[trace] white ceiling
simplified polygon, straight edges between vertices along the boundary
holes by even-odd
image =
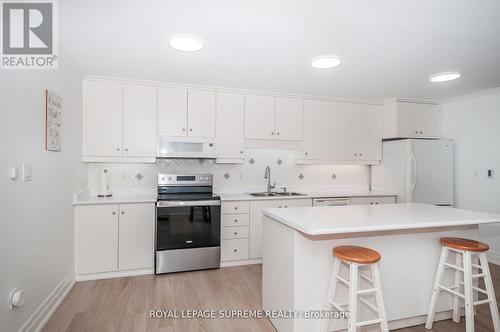
[[[59,25],[60,47],[84,73],[194,84],[352,98],[381,99],[396,97],[442,99],[500,86],[500,0],[425,0],[413,1],[391,0],[368,1],[364,0],[255,0],[249,1],[227,0],[147,0],[65,0],[59,2]],[[183,54],[168,47],[168,36],[179,33],[194,34],[206,40],[206,49],[196,54]],[[311,57],[332,53],[342,58],[342,64],[333,70],[321,71],[310,67]],[[428,82],[428,75],[448,71],[461,71],[462,78],[453,82],[434,84]]]

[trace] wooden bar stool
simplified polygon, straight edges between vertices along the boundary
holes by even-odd
[[[333,249],[334,262],[332,272],[326,303],[326,310],[331,310],[332,308],[345,313],[345,306],[350,312],[350,316],[348,320],[348,332],[354,332],[360,327],[379,323],[382,331],[388,331],[388,326],[383,302],[378,263],[381,257],[378,252],[368,248],[353,246],[340,246]],[[367,307],[377,314],[377,318],[370,320],[359,322],[357,321],[358,311],[358,300]],[[348,302],[344,304],[339,304],[335,302],[335,295],[337,291],[338,282],[344,284],[348,289]],[[347,280],[340,276],[340,272],[341,264],[346,264],[349,269],[349,279]],[[360,277],[372,285],[372,288],[362,289],[358,289],[358,277]],[[375,297],[375,305],[371,303],[363,296],[372,295]],[[324,321],[323,331],[328,331],[330,320]],[[361,271],[366,267],[371,271],[371,277]]]
[[[460,320],[460,298],[465,301],[466,332],[474,332],[474,306],[489,303],[494,329],[495,332],[500,332],[500,323],[498,310],[492,281],[487,259],[486,253],[489,249],[489,245],[473,240],[460,238],[444,237],[439,240],[442,247],[441,254],[437,271],[432,295],[425,327],[431,330],[433,323],[440,291],[445,291],[454,295],[453,304],[453,321],[458,323]],[[442,284],[445,268],[450,268],[455,270],[455,278],[453,286],[446,286]],[[485,290],[475,286],[473,281],[478,278],[484,278]],[[474,291],[487,295],[487,299],[481,300],[474,302]],[[455,264],[448,263],[448,255],[451,250],[455,253]],[[479,265],[472,263],[472,254],[478,254],[479,258]],[[463,285],[464,293],[460,292],[460,285]],[[473,269],[477,269],[477,273],[473,275]],[[462,273],[463,281],[459,280]]]

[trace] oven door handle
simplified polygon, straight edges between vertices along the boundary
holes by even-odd
[[[221,204],[220,200],[206,200],[204,201],[158,201],[156,205],[158,206],[156,207],[174,207],[193,206],[217,206],[221,205]]]

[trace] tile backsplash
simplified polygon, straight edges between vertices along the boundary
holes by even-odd
[[[369,167],[361,165],[295,165],[295,152],[288,150],[246,150],[246,156],[243,164],[215,164],[213,160],[191,159],[159,159],[156,164],[91,163],[87,164],[87,175],[88,188],[94,193],[98,187],[99,173],[105,169],[109,170],[111,177],[111,187],[115,191],[156,189],[157,173],[201,174],[203,173],[214,174],[214,185],[218,191],[229,191],[234,188],[265,187],[267,181],[264,177],[264,171],[267,165],[271,168],[271,181],[276,183],[277,188],[286,186],[290,187],[335,186],[360,186],[367,187],[369,179]]]

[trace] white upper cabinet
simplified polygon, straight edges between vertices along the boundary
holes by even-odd
[[[187,122],[188,118],[187,114],[188,110],[187,104],[188,102],[187,93],[187,89],[158,87],[158,135],[173,136],[187,136]]]
[[[361,104],[334,102],[332,105],[332,126],[331,128],[333,137],[331,142],[332,152],[332,159],[339,161],[348,161],[367,162],[371,161],[378,162],[381,158],[380,113],[376,106]]]
[[[245,95],[245,139],[274,139],[274,126],[275,120],[274,115],[275,105],[275,101],[274,97],[270,96],[249,95]]]
[[[128,157],[154,157],[156,154],[157,103],[157,88],[152,86],[128,85],[124,85],[123,90],[123,156]]]
[[[99,156],[118,157],[122,157],[122,85],[117,83],[100,82],[92,81],[84,81],[83,85],[84,89],[84,106],[83,155],[91,157]]]
[[[216,115],[215,92],[211,91],[195,90],[188,90],[188,136],[193,137],[206,137],[211,138],[215,137],[216,125]]]
[[[216,106],[216,154],[217,162],[238,163],[243,162],[244,154],[244,97],[242,94],[226,93],[217,93]]]
[[[275,104],[275,138],[281,140],[286,140],[299,141],[303,140],[303,99],[276,97]]]
[[[332,122],[331,107],[331,103],[327,101],[311,100],[304,100],[304,139],[301,159],[312,160],[329,160],[331,152],[331,144],[333,137],[331,124]]]
[[[439,138],[439,113],[436,104],[421,103],[390,100],[384,104],[382,116],[382,128],[383,138]]]

